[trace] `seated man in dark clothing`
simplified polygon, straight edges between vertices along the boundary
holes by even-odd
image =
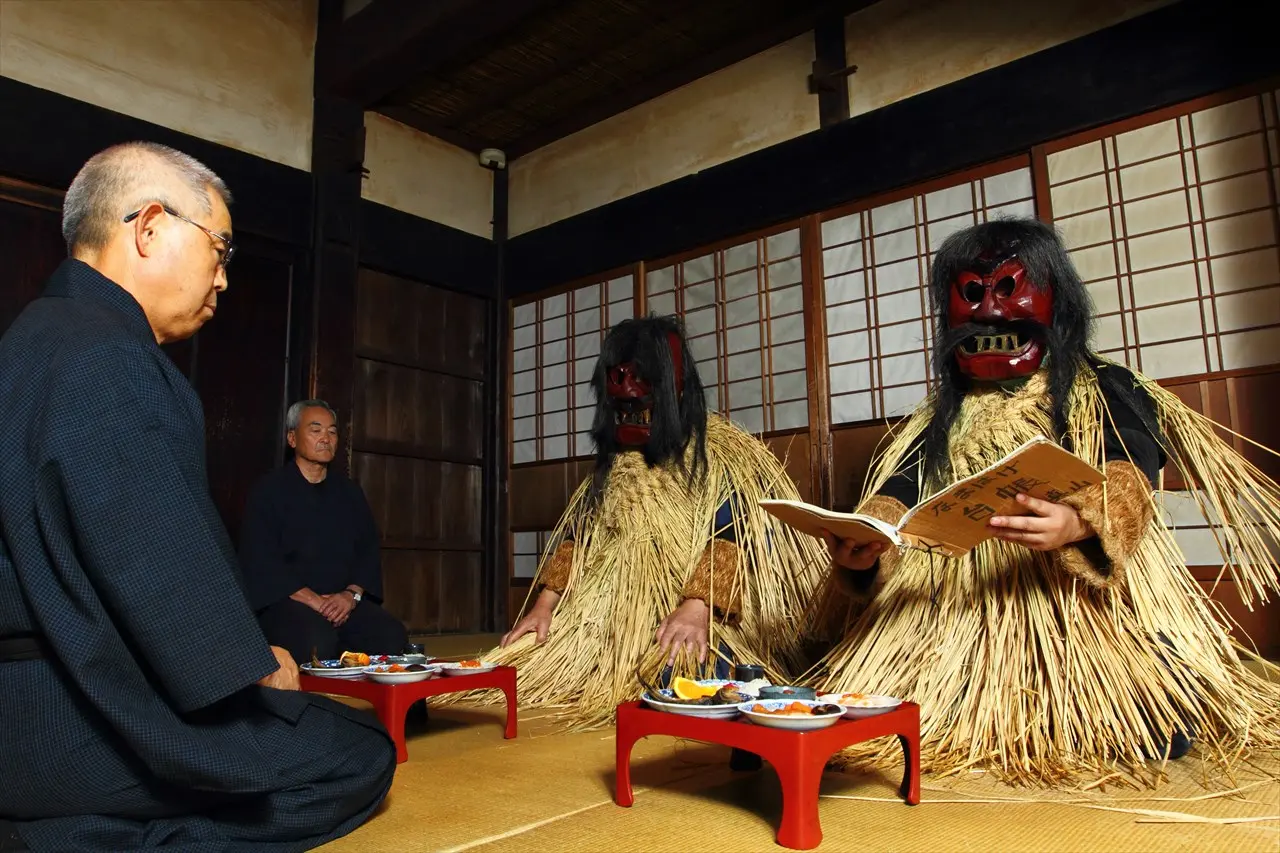
[[[409,642],[405,626],[380,606],[382,587],[379,534],[369,505],[359,485],[329,469],[339,442],[335,413],[323,400],[308,400],[292,404],[286,416],[287,439],[295,458],[258,481],[248,498],[239,548],[246,592],[268,641],[289,651],[297,662],[335,658],[345,650],[376,654],[400,654]]]

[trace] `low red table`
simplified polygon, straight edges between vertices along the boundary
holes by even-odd
[[[418,700],[437,695],[490,688],[502,690],[506,696],[507,714],[505,738],[509,739],[517,737],[516,669],[508,666],[499,666],[489,672],[457,676],[442,676],[409,684],[388,684],[376,682],[363,677],[354,679],[324,677],[300,674],[300,688],[305,691],[358,698],[372,703],[376,714],[394,740],[397,750],[397,764],[408,760],[403,728],[408,710]]]
[[[906,702],[892,711],[856,720],[843,718],[828,728],[803,733],[759,726],[742,717],[727,720],[698,718],[657,711],[638,701],[621,704],[617,710],[616,737],[616,804],[629,808],[634,802],[630,776],[630,756],[636,740],[651,735],[667,735],[729,746],[756,754],[773,765],[782,786],[783,808],[776,841],[784,847],[805,850],[818,846],[823,838],[818,815],[819,784],[829,757],[847,746],[882,736],[897,735],[905,755],[905,769],[900,791],[908,805],[919,804],[920,768],[920,710],[918,704]]]

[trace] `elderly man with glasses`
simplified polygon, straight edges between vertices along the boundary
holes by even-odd
[[[385,797],[394,771],[395,750],[384,729],[371,717],[319,696],[299,692],[296,664],[285,650],[268,645],[240,585],[234,551],[210,498],[205,469],[203,415],[199,398],[159,345],[190,337],[214,316],[233,251],[228,189],[212,171],[181,152],[148,143],[130,143],[100,153],[87,162],[66,193],[62,224],[70,256],[0,340],[0,732],[0,825],[0,848],[15,832],[31,850],[122,850],[166,846],[193,849],[276,851],[310,849],[357,827]]]

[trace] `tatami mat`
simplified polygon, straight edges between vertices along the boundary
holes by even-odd
[[[522,715],[519,739],[502,739],[503,712],[497,707],[451,707],[432,710],[430,723],[410,734],[408,762],[399,766],[389,801],[363,828],[325,847],[326,853],[420,851],[678,851],[689,850],[778,851],[774,836],[781,805],[777,779],[768,767],[758,773],[738,774],[728,770],[728,749],[660,737],[641,740],[632,755],[636,804],[627,810],[613,804],[614,741],[611,732],[557,734],[535,714]],[[1052,851],[1276,853],[1280,848],[1280,762],[1280,755],[1238,772],[1234,786],[1245,789],[1229,797],[1202,785],[1200,761],[1191,758],[1169,764],[1169,782],[1156,791],[1099,791],[1038,794],[1039,802],[1018,802],[1031,794],[976,774],[959,781],[924,780],[921,805],[908,808],[897,796],[897,768],[874,777],[829,772],[823,782],[820,812],[824,838],[820,851]],[[1206,823],[1197,821],[1263,817],[1271,820],[1245,823]]]

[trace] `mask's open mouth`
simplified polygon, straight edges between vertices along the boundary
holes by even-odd
[[[986,334],[972,336],[961,343],[958,348],[961,355],[968,357],[983,355],[990,355],[1013,356],[1024,354],[1029,350],[1033,342],[1033,338],[1028,335],[1016,332],[990,335]]]
[[[652,418],[650,410],[643,410],[632,412],[624,412],[615,410],[615,424],[620,425],[650,425]]]
[[[613,398],[614,425],[643,426],[649,426],[652,422],[652,404],[650,398]]]

